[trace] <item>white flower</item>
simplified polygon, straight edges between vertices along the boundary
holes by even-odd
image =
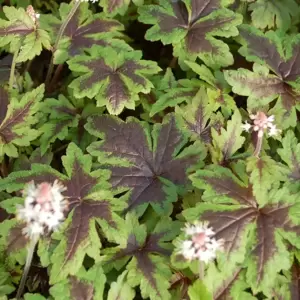
[[[250,114],[249,118],[253,121],[252,125],[247,123],[247,122],[241,126],[245,131],[249,132],[252,127],[253,131],[258,132],[258,138],[262,138],[265,132],[267,131],[269,136],[273,136],[276,135],[281,132],[278,128],[277,130],[275,123],[274,125],[273,123],[275,119],[274,115],[267,117],[265,113],[260,111],[259,111],[254,115],[255,114]]]
[[[223,244],[223,240],[217,240],[214,238],[215,232],[209,227],[207,222],[195,222],[192,224],[187,224],[183,230],[187,238],[181,242],[179,246],[178,252],[186,259],[190,261],[196,259],[202,261],[206,263],[215,259],[216,257],[216,252],[222,249]]]
[[[60,224],[64,219],[63,211],[67,208],[67,202],[62,194],[62,193],[66,188],[61,185],[56,179],[53,184],[44,182],[36,186],[33,182],[27,185],[23,192],[23,196],[25,197],[24,206],[20,206],[17,211],[17,218],[27,223],[24,229],[24,233],[31,238],[35,235],[42,235],[46,232],[54,231],[58,229]]]
[[[244,131],[249,132],[249,131],[251,128],[253,126],[246,121],[243,125],[242,123],[242,126],[241,126]]]

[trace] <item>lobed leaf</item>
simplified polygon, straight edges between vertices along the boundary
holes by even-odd
[[[124,108],[134,109],[135,103],[139,98],[139,93],[148,93],[153,86],[150,80],[147,79],[147,75],[156,74],[160,69],[155,62],[149,61],[141,60],[142,53],[140,51],[124,52],[117,52],[113,49],[108,47],[93,46],[92,48],[86,51],[88,55],[78,56],[68,61],[69,66],[72,71],[83,74],[71,82],[70,86],[74,91],[74,97],[79,98],[85,97],[92,98],[96,98],[98,106],[106,106],[110,114],[116,115],[121,113]]]
[[[0,102],[1,109],[0,120],[0,156],[7,155],[11,157],[18,157],[18,150],[16,146],[29,146],[31,141],[37,138],[40,133],[38,130],[32,128],[32,126],[38,122],[37,113],[39,109],[39,102],[42,100],[44,92],[44,85],[41,85],[32,91],[25,94],[23,96],[20,100],[14,97],[9,102],[8,95],[3,89],[0,94],[1,97]]]
[[[200,170],[191,176],[191,180],[195,186],[205,190],[203,199],[205,203],[200,203],[194,208],[190,208],[183,212],[186,218],[194,220],[196,218],[207,221],[216,233],[216,239],[224,238],[224,248],[229,262],[244,262],[247,268],[246,277],[247,282],[255,292],[262,291],[266,294],[270,294],[272,286],[274,286],[276,278],[276,274],[283,270],[288,270],[290,266],[290,262],[284,239],[287,240],[298,248],[300,245],[293,238],[298,234],[300,229],[298,220],[294,215],[298,209],[298,204],[295,196],[290,195],[286,188],[271,190],[268,194],[268,200],[263,202],[254,197],[251,185],[237,184],[237,180],[233,174],[227,169],[220,167],[212,166],[206,170]],[[251,256],[247,255],[247,249],[251,249]],[[284,232],[284,235],[280,235],[279,232]]]
[[[102,14],[94,14],[89,8],[88,3],[82,3],[66,25],[63,35],[54,54],[54,64],[61,64],[73,57],[77,55],[82,54],[84,49],[88,49],[94,45],[109,46],[115,47],[120,50],[121,49],[132,50],[130,46],[120,39],[115,39],[122,36],[120,30],[124,29],[121,23],[115,20],[107,18]],[[43,16],[42,23],[44,29],[48,31],[52,36],[53,41],[56,39],[59,29],[63,22],[67,17],[71,9],[73,4],[61,3],[59,10],[60,17],[58,18],[52,15]]]
[[[72,142],[67,149],[67,154],[62,159],[64,167],[66,171],[66,175],[61,174],[49,167],[44,165],[36,164],[32,166],[31,171],[20,171],[11,173],[5,180],[10,185],[5,187],[11,192],[21,190],[27,182],[33,180],[37,183],[46,181],[53,182],[56,178],[67,188],[64,194],[69,204],[67,214],[68,218],[63,231],[60,237],[61,241],[55,251],[51,260],[53,264],[51,271],[51,276],[50,280],[54,283],[66,277],[69,273],[74,274],[80,267],[87,251],[91,255],[97,256],[100,246],[100,241],[95,229],[95,222],[99,223],[108,235],[109,226],[115,228],[117,225],[114,220],[113,205],[113,198],[108,190],[109,186],[107,182],[109,175],[105,170],[91,171],[92,161],[90,155],[83,155],[82,151]]]
[[[253,28],[243,24],[240,28],[240,33],[244,41],[242,47],[239,51],[249,61],[255,62],[253,69],[254,73],[244,69],[225,71],[225,77],[229,84],[233,86],[233,91],[238,94],[245,96],[249,96],[248,101],[248,106],[252,108],[267,104],[277,98],[280,106],[276,110],[277,118],[284,124],[285,128],[288,126],[295,126],[296,122],[296,109],[298,105],[300,97],[299,91],[299,78],[298,65],[300,61],[298,57],[299,49],[299,35],[294,35],[293,38],[288,38],[272,31],[270,31],[265,34]],[[269,73],[270,69],[275,75]]]
[[[102,141],[93,143],[88,149],[91,154],[98,157],[99,162],[106,165],[111,171],[110,181],[114,189],[118,189],[122,188],[130,191],[130,196],[127,210],[138,209],[144,210],[150,203],[157,212],[166,214],[170,207],[170,202],[176,201],[177,197],[178,186],[184,186],[188,183],[186,173],[189,168],[205,155],[205,150],[200,146],[195,145],[189,148],[184,149],[187,140],[177,127],[175,119],[173,115],[169,115],[165,120],[163,124],[155,124],[152,130],[147,126],[133,118],[128,119],[126,123],[114,117],[104,115],[102,116],[95,116],[90,118],[86,128],[90,133],[103,139]]]
[[[214,67],[227,66],[233,63],[233,57],[229,50],[228,45],[215,37],[229,37],[239,35],[236,26],[241,24],[242,20],[241,16],[225,7],[230,3],[224,3],[228,1],[217,0],[207,1],[188,0],[182,1],[174,1],[160,0],[158,5],[152,5],[144,6],[139,8],[139,20],[144,23],[153,25],[146,33],[146,38],[152,41],[161,40],[163,44],[172,44],[174,48],[174,55],[183,61],[187,59],[195,61],[198,56],[208,65]]]

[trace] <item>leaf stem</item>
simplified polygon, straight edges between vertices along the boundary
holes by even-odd
[[[11,68],[10,72],[9,85],[9,89],[10,91],[14,88],[13,87],[15,76],[16,61],[21,47],[21,44],[23,43],[19,42],[18,46],[15,52],[14,52]]]
[[[254,156],[259,157],[259,155],[261,151],[262,146],[263,136],[262,137],[258,137],[257,140],[256,146],[255,150],[253,154]]]
[[[78,8],[81,3],[81,1],[75,1],[75,3],[73,6],[64,22],[62,24],[58,32],[52,52],[52,55],[48,71],[46,77],[45,84],[46,86],[49,84],[53,70],[54,66],[53,62],[54,60],[54,54],[57,49],[59,42],[67,26],[71,19],[74,15]]]
[[[199,260],[199,279],[202,281],[204,277],[204,267],[203,262]]]
[[[36,235],[31,240],[27,250],[27,254],[26,261],[20,284],[17,293],[16,298],[17,300],[21,299],[21,298],[24,288],[28,273],[29,272],[32,261],[35,248],[36,245],[39,237],[40,236]]]

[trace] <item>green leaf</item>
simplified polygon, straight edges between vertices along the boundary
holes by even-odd
[[[46,298],[39,294],[32,294],[26,293],[24,296],[24,300],[46,300]]]
[[[57,283],[52,287],[50,289],[50,294],[56,299],[67,300],[80,299],[84,300],[91,299],[103,299],[103,293],[105,285],[106,278],[100,265],[97,264],[87,271],[82,267],[75,276],[70,276],[62,281]]]
[[[197,300],[200,298],[204,300],[213,300],[211,293],[208,291],[205,285],[202,281],[198,280],[196,280],[193,284],[193,285],[189,287],[188,292],[188,294],[191,300]]]
[[[253,25],[258,28],[263,29],[278,28],[282,30],[288,30],[291,26],[292,17],[296,17],[299,12],[299,7],[297,3],[293,0],[288,0],[284,2],[277,0],[273,1],[269,0],[258,0],[249,4],[249,10],[252,11],[251,16]]]
[[[110,114],[120,114],[124,108],[134,109],[135,105],[135,101],[139,100],[139,93],[149,93],[153,86],[150,80],[147,79],[147,75],[151,75],[157,73],[160,69],[155,62],[149,61],[141,60],[142,52],[138,51],[124,52],[116,52],[113,48],[97,46],[94,46],[90,49],[86,50],[87,55],[78,56],[68,61],[69,66],[71,70],[77,73],[83,74],[71,82],[70,86],[74,91],[74,97],[79,98],[85,97],[92,98],[96,98],[98,106],[106,106]]]
[[[291,187],[292,187],[297,191],[299,191],[299,182],[298,184],[300,177],[300,144],[293,131],[289,130],[285,135],[282,140],[282,148],[279,148],[277,151],[281,158],[287,166],[289,170],[289,175],[288,173],[289,181],[287,184]]]
[[[287,180],[287,176],[288,170],[280,163],[275,161],[268,156],[262,156],[260,157],[251,157],[247,159],[247,170],[250,174],[249,179],[253,187],[253,192],[257,199],[259,199],[261,206],[263,203],[264,199],[267,200],[267,196],[269,191],[273,188],[279,187],[279,183]]]
[[[210,102],[208,97],[207,92],[204,88],[201,88],[194,98],[190,101],[187,100],[188,104],[185,106],[176,107],[175,110],[176,117],[180,122],[182,124],[182,128],[192,135],[193,139],[197,140],[198,139],[202,140],[205,143],[210,143],[212,139],[211,136],[211,128],[215,128],[217,131],[221,126],[221,119],[213,113],[214,104]]]
[[[19,100],[14,97],[8,103],[8,95],[1,99],[0,130],[0,156],[7,155],[11,157],[18,157],[18,150],[16,146],[29,146],[31,141],[32,141],[38,137],[40,133],[38,130],[32,128],[34,124],[35,124],[39,121],[36,113],[39,111],[40,105],[40,101],[42,100],[44,93],[44,85],[42,84],[34,90],[23,95],[23,97]]]
[[[216,37],[229,37],[238,35],[237,25],[241,24],[242,20],[241,16],[226,8],[230,2],[218,0],[209,2],[194,0],[174,1],[160,0],[158,5],[153,5],[143,6],[139,8],[139,21],[148,24],[153,25],[146,33],[146,39],[153,41],[159,40],[164,44],[172,44],[174,48],[174,55],[178,57],[182,61],[188,59],[194,62],[198,56],[207,65],[217,68],[221,66],[227,66],[233,63],[233,57],[229,50],[229,46]]]
[[[125,271],[118,277],[117,282],[112,282],[108,294],[107,300],[133,300],[135,296],[135,290],[125,281],[125,277],[129,271]]]
[[[223,128],[220,129],[218,133],[213,127],[211,130],[213,142],[213,147],[211,150],[214,161],[223,162],[230,160],[235,153],[242,147],[245,140],[245,138],[241,135],[243,131],[242,126],[242,121],[241,114],[237,108],[232,116],[231,120],[227,121],[227,129]]]
[[[179,104],[183,102],[188,101],[195,97],[202,83],[198,80],[191,80],[185,79],[183,80],[179,80],[174,87],[168,89],[163,93],[159,95],[157,101],[151,106],[150,115],[151,117],[158,113],[162,111],[168,107],[174,107]]]
[[[127,279],[127,283],[132,287],[140,286],[141,294],[144,299],[150,298],[151,300],[158,299],[170,299],[170,294],[168,290],[171,273],[168,262],[168,256],[171,252],[169,242],[179,232],[179,226],[168,217],[162,218],[150,232],[144,224],[139,224],[138,220],[134,214],[127,214],[126,219],[126,224],[124,224],[124,234],[118,236],[119,247],[113,249],[109,249],[110,254],[106,263],[109,265],[119,263],[118,269],[127,262],[126,269],[128,270]],[[172,226],[172,232],[168,229]]]
[[[172,207],[171,203],[176,201],[179,190],[187,185],[187,171],[200,160],[204,158],[206,154],[204,147],[199,144],[195,144],[189,147],[185,147],[188,140],[180,130],[173,115],[168,115],[164,120],[163,124],[155,124],[152,129],[145,122],[140,122],[134,118],[128,118],[126,122],[114,117],[105,115],[101,116],[95,116],[90,118],[86,128],[90,133],[102,139],[102,141],[93,143],[87,148],[90,153],[98,158],[99,163],[110,169],[111,173],[110,181],[116,193],[120,192],[129,191],[129,198],[127,210],[138,209],[141,214],[149,204],[160,214],[168,215]]]

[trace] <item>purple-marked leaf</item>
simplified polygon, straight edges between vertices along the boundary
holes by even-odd
[[[71,295],[72,299],[81,300],[91,300],[93,299],[94,289],[92,285],[81,281],[74,276],[70,276],[70,279],[69,279],[71,287]]]
[[[92,161],[90,155],[83,155],[82,151],[73,143],[68,146],[66,156],[62,157],[64,167],[66,171],[66,175],[61,174],[51,168],[51,167],[39,164],[34,164],[30,171],[20,171],[11,173],[5,180],[10,183],[8,189],[11,191],[20,191],[24,186],[24,184],[32,180],[37,183],[46,181],[52,183],[56,178],[66,187],[66,191],[62,192],[68,201],[68,209],[65,216],[72,215],[70,221],[64,231],[63,236],[63,241],[58,247],[57,254],[54,253],[55,258],[51,276],[53,282],[58,278],[64,278],[68,273],[70,269],[79,268],[78,264],[72,265],[72,260],[76,255],[76,261],[81,263],[87,250],[92,247],[93,243],[99,246],[101,241],[91,240],[91,229],[94,225],[96,218],[102,224],[106,224],[112,227],[116,227],[116,223],[113,219],[112,204],[112,197],[108,189],[109,185],[107,181],[109,176],[109,172],[104,170],[91,171]]]
[[[12,62],[12,56],[10,53],[8,56],[7,54],[4,58],[0,59],[0,83],[6,82],[9,81],[10,71],[11,66]]]
[[[212,138],[211,135],[211,128],[215,128],[215,130],[219,130],[221,126],[221,119],[216,116],[213,112],[213,106],[209,104],[209,100],[206,92],[204,89],[200,89],[199,91],[191,101],[187,101],[189,105],[178,107],[177,106],[175,111],[177,116],[182,123],[184,128],[191,133],[193,138],[202,140],[205,143],[211,143]]]
[[[132,2],[137,5],[142,5],[144,1],[145,0],[100,0],[100,4],[103,8],[105,13],[111,15],[109,16],[114,16],[117,14],[119,14],[124,15],[126,11],[127,11],[130,4]]]
[[[91,154],[97,156],[100,163],[111,164],[108,168],[112,171],[110,181],[114,189],[125,188],[131,191],[127,210],[131,210],[143,205],[142,209],[150,204],[160,213],[164,212],[169,203],[176,201],[176,186],[184,186],[188,182],[186,173],[187,169],[197,162],[199,159],[198,153],[205,153],[203,148],[199,145],[190,147],[183,157],[178,157],[178,150],[182,150],[187,141],[178,128],[177,129],[176,121],[173,115],[169,115],[162,125],[156,124],[152,131],[152,138],[149,127],[144,127],[142,122],[139,122],[135,119],[128,119],[126,123],[114,117],[106,116],[99,116],[91,117],[86,128],[91,134],[104,138],[103,142],[95,142],[87,149]]]
[[[300,297],[300,267],[298,262],[296,261],[294,261],[294,263],[291,269],[292,276],[290,286],[291,299],[294,300],[299,299]]]
[[[132,109],[135,107],[135,103],[139,98],[139,93],[149,93],[153,85],[147,76],[157,73],[160,69],[155,62],[151,61],[141,60],[142,54],[140,51],[123,52],[117,52],[112,48],[106,47],[94,46],[86,51],[87,55],[78,56],[68,62],[70,69],[78,74],[83,74],[71,82],[69,86],[74,90],[74,96],[77,98],[89,97],[87,98],[96,98],[98,106],[106,106],[110,114],[119,114],[126,107]]]
[[[2,123],[6,116],[9,102],[8,93],[3,87],[0,87],[0,124]]]
[[[151,41],[160,40],[165,44],[173,44],[174,48],[174,53],[181,60],[189,59],[194,61],[199,56],[207,65],[216,66],[227,66],[233,63],[233,58],[227,45],[215,37],[227,37],[236,36],[238,33],[236,26],[240,24],[242,20],[241,16],[224,7],[221,0],[210,0],[200,1],[196,0],[182,1],[174,1],[160,0],[158,5],[142,6],[139,10],[139,20],[144,23],[154,25],[146,32],[146,38]]]
[[[127,263],[126,268],[128,270],[127,281],[130,286],[134,288],[139,285],[141,290],[142,298],[146,299],[150,296],[150,299],[169,299],[169,282],[171,275],[167,257],[171,254],[169,242],[175,237],[179,230],[178,225],[169,218],[163,218],[159,220],[149,234],[145,225],[141,225],[134,214],[127,214],[124,228],[127,233],[127,239],[125,242],[123,237],[119,237],[121,246],[110,250],[111,254],[106,264],[111,265],[109,266]],[[171,233],[169,229],[170,225],[174,226]]]
[[[288,167],[289,172],[288,173],[289,180],[286,184],[297,191],[299,187],[300,171],[300,144],[298,140],[293,131],[289,130],[285,135],[282,140],[282,148],[279,148],[277,151],[281,158]]]
[[[211,166],[205,170],[200,170],[191,176],[191,180],[196,187],[204,190],[204,194],[202,198],[205,203],[201,204],[194,208],[187,209],[183,214],[188,218],[198,218],[209,223],[216,233],[216,239],[224,239],[224,246],[229,262],[237,260],[244,261],[247,247],[251,247],[252,251],[251,258],[247,258],[247,280],[255,293],[263,289],[269,290],[276,279],[276,272],[290,267],[290,261],[288,257],[288,253],[283,241],[283,238],[278,235],[278,229],[290,234],[300,235],[300,227],[296,222],[295,216],[299,208],[299,204],[296,201],[296,197],[290,195],[287,189],[271,190],[268,194],[268,200],[266,205],[259,207],[259,199],[254,198],[251,185],[247,186],[241,182],[227,169],[217,166]],[[288,238],[289,242],[297,245],[297,242]]]
[[[94,14],[88,7],[88,3],[82,3],[78,9],[67,24],[63,34],[62,39],[57,48],[54,55],[54,61],[56,64],[60,64],[64,62],[68,59],[83,52],[84,49],[88,49],[94,45],[108,46],[106,45],[114,46],[119,49],[130,50],[130,46],[125,43],[121,40],[115,39],[115,37],[121,37],[120,30],[124,30],[122,24],[113,19],[105,18],[105,16],[101,14]],[[55,39],[62,23],[66,18],[71,9],[73,4],[62,3],[59,10],[60,12],[60,17],[59,19],[51,15],[43,16],[43,29],[50,31],[53,36],[53,40]]]
[[[17,62],[24,62],[32,59],[37,55],[41,54],[43,47],[49,50],[51,49],[50,41],[50,37],[46,31],[40,28],[38,20],[32,15],[36,14],[31,5],[33,11],[31,12],[22,8],[16,8],[12,6],[4,6],[3,9],[5,15],[8,20],[0,19],[0,47],[7,46],[5,45],[10,44],[10,52],[14,52],[18,51],[18,54],[15,60]]]
[[[64,299],[85,300],[89,300],[104,299],[103,295],[106,279],[101,266],[96,264],[87,271],[83,267],[75,274],[77,275],[72,275],[67,278],[59,282],[50,288],[50,292],[54,299],[58,299],[64,297]]]
[[[7,242],[6,249],[7,253],[13,253],[21,250],[25,248],[29,241],[28,240],[24,235],[22,232],[23,228],[24,228],[24,224],[17,224],[17,225],[11,228],[8,234],[7,238]]]
[[[244,45],[239,51],[249,61],[255,62],[252,73],[245,69],[239,69],[236,71],[225,71],[225,77],[229,84],[233,86],[233,91],[238,94],[249,97],[248,100],[250,106],[255,106],[264,105],[278,98],[279,101],[274,109],[274,113],[280,114],[283,118],[288,119],[288,124],[295,126],[296,122],[295,108],[300,99],[299,87],[300,79],[300,61],[299,57],[300,43],[300,36],[296,35],[291,38],[286,36],[282,36],[272,31],[265,34],[244,24],[239,31],[244,41]],[[274,74],[269,74],[270,69]],[[284,113],[280,113],[280,108]]]
[[[31,170],[31,166],[34,164],[41,164],[50,165],[51,161],[52,161],[53,155],[51,152],[48,152],[43,155],[42,156],[40,148],[36,148],[32,153],[29,158],[25,155],[20,155],[19,157],[14,164],[13,169],[13,171],[27,170]]]
[[[222,283],[214,292],[213,299],[216,300],[227,300],[231,299],[231,289],[238,277],[241,271],[241,268],[236,268],[230,277],[226,278]]]
[[[31,141],[35,139],[40,134],[37,129],[32,129],[32,125],[38,122],[38,118],[36,117],[36,113],[39,109],[39,101],[42,99],[44,91],[44,85],[41,85],[32,91],[27,93],[19,100],[13,97],[8,104],[7,94],[2,89],[0,103],[1,107],[0,120],[0,139],[2,144],[4,144],[1,148],[0,155],[6,154],[12,157],[18,157],[18,151],[16,146],[29,146]]]

